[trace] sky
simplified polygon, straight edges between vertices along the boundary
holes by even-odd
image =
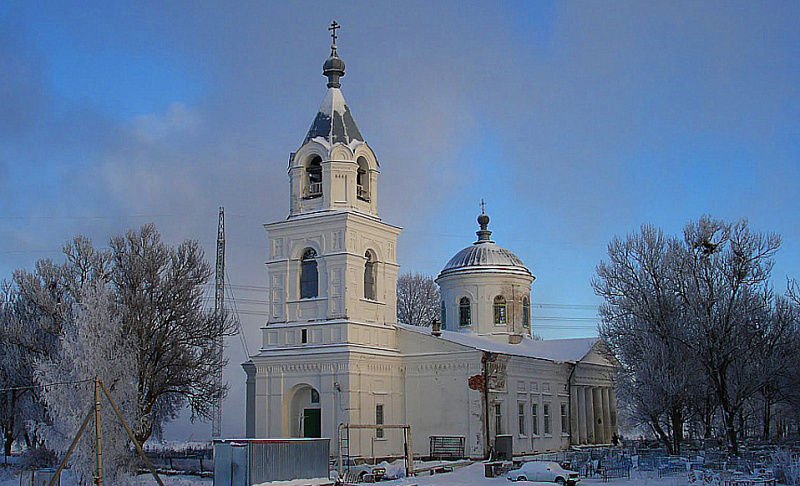
[[[44,257],[62,261],[61,246],[79,233],[105,249],[109,237],[154,221],[167,243],[196,238],[214,259],[218,208],[225,206],[227,278],[250,353],[257,350],[266,307],[266,233],[260,225],[284,219],[288,213],[287,156],[299,147],[327,90],[320,68],[331,50],[328,26],[334,18],[341,24],[337,51],[348,66],[341,87],[361,132],[380,159],[379,210],[382,220],[404,228],[397,245],[401,270],[436,275],[456,252],[474,241],[481,198],[485,199],[494,241],[518,254],[536,277],[532,292],[534,331],[546,338],[596,335],[598,298],[590,288],[594,272],[613,236],[626,236],[647,222],[674,234],[706,213],[732,222],[745,217],[753,230],[779,233],[784,238],[772,272],[776,290],[784,291],[787,278],[800,278],[800,194],[800,3],[792,1],[587,1],[222,2],[100,1],[52,2],[0,1],[0,280]],[[243,436],[245,349],[239,336],[227,340],[229,397],[224,406],[223,435]],[[181,419],[167,429],[167,438],[207,438],[211,427]]]

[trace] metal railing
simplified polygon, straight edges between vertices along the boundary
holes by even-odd
[[[308,184],[308,188],[307,197],[313,197],[322,195],[322,183],[320,182],[316,182],[314,183],[310,183]]]

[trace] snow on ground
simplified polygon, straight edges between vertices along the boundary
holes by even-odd
[[[528,482],[512,483],[504,477],[488,478],[484,477],[484,464],[480,462],[467,466],[455,468],[453,472],[430,475],[424,473],[419,476],[375,483],[380,486],[528,486],[551,485],[554,483],[540,483]],[[601,478],[583,478],[578,486],[688,486],[686,475],[676,477],[658,478],[651,472],[632,471],[630,479],[613,479],[604,483]],[[177,476],[160,476],[166,486],[213,486],[213,478],[200,478],[196,476],[179,475]],[[0,467],[0,486],[20,486],[19,470]],[[156,486],[155,480],[148,474],[132,478],[123,486]],[[265,486],[301,486],[317,484],[322,480],[301,480],[264,483]],[[76,482],[72,480],[68,470],[62,477],[61,486],[75,486]]]
[[[552,486],[553,483],[526,482],[512,483],[504,477],[486,478],[484,474],[484,463],[480,462],[468,466],[455,468],[453,472],[429,476],[424,474],[414,477],[376,483],[382,486],[487,486],[531,486],[545,485]],[[687,484],[685,477],[681,480],[677,478],[653,478],[633,471],[631,479],[612,479],[604,483],[601,478],[582,478],[578,486],[598,485],[623,486],[643,485],[648,486],[682,486]]]

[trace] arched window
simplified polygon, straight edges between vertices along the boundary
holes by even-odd
[[[446,329],[446,309],[445,302],[441,301],[440,313],[441,321],[441,329]]]
[[[304,251],[301,259],[300,280],[300,298],[313,298],[318,296],[318,276],[317,263],[316,259],[317,255],[316,250],[309,248]]]
[[[308,163],[306,169],[307,176],[306,193],[306,197],[318,197],[322,195],[322,170],[321,166],[322,160],[320,156],[314,156]]]
[[[529,299],[527,296],[523,298],[523,325],[526,329],[530,327],[530,322],[531,316],[530,303]]]
[[[359,157],[357,160],[358,165],[357,174],[357,197],[362,200],[369,201],[370,197],[369,184],[369,165],[364,157]]]
[[[471,306],[470,299],[466,297],[461,297],[459,304],[459,325],[463,327],[471,325]]]
[[[367,251],[365,255],[366,260],[364,274],[364,299],[377,300],[376,282],[377,264],[375,256],[371,251]]]
[[[494,298],[493,308],[494,318],[494,325],[500,325],[507,324],[507,310],[506,301],[504,297],[499,295]]]

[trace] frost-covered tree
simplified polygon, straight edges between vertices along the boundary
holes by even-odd
[[[683,244],[678,247],[679,275],[676,291],[682,304],[685,321],[690,330],[686,343],[692,350],[694,358],[703,369],[720,408],[730,452],[737,454],[739,441],[737,418],[746,402],[769,381],[770,377],[780,371],[785,363],[781,356],[786,350],[787,339],[794,325],[778,308],[769,281],[774,256],[782,241],[779,235],[751,232],[745,219],[733,224],[705,216],[698,221],[687,224],[684,230]]]
[[[51,450],[63,451],[67,449],[94,402],[94,376],[99,377],[107,387],[128,422],[135,424],[137,364],[127,345],[127,336],[121,322],[120,311],[107,287],[99,283],[80,290],[82,300],[73,306],[73,317],[65,323],[56,354],[38,360],[36,364],[36,379],[42,387],[42,398],[52,419],[50,423],[40,423],[37,431]],[[124,429],[105,397],[101,395],[101,431],[104,479],[112,482],[129,468],[131,455],[130,442]],[[95,469],[94,427],[88,427],[70,458],[71,467],[78,472],[82,484],[89,485]],[[46,386],[53,383],[71,383],[70,385]]]
[[[627,405],[623,410],[635,424],[647,425],[672,454],[679,453],[683,435],[683,426],[689,414],[696,378],[692,372],[690,350],[682,341],[686,331],[682,317],[681,306],[674,291],[674,282],[677,277],[676,250],[677,240],[664,235],[661,230],[649,225],[643,225],[640,231],[624,239],[615,238],[608,244],[608,261],[601,262],[596,269],[597,277],[592,281],[595,292],[607,301],[600,308],[601,323],[599,332],[620,364],[618,385],[621,401]]]
[[[730,452],[738,453],[739,434],[743,428],[744,406],[786,370],[796,337],[797,313],[773,294],[769,281],[772,259],[780,244],[780,236],[751,232],[746,221],[731,224],[705,216],[698,221],[687,224],[682,239],[664,236],[660,230],[647,226],[625,240],[615,238],[609,246],[609,261],[598,265],[595,291],[607,301],[601,309],[603,320],[600,330],[630,378],[627,382],[646,400],[642,408],[647,411],[659,410],[662,400],[675,406],[684,403],[682,414],[691,413],[686,404],[701,404],[701,418],[708,426],[715,407],[720,411]],[[671,419],[673,435],[682,433],[681,420]],[[655,366],[658,373],[648,373]],[[658,393],[648,392],[654,386]]]
[[[410,272],[399,275],[397,285],[397,321],[407,324],[419,326],[430,326],[433,319],[439,319],[440,299],[439,290],[432,277],[423,274]]]
[[[144,442],[153,434],[159,435],[164,423],[174,418],[183,407],[189,406],[193,418],[210,419],[212,404],[226,392],[214,382],[215,370],[225,362],[215,350],[214,341],[231,331],[230,321],[215,319],[212,312],[203,308],[203,288],[210,276],[210,269],[197,242],[188,240],[174,246],[163,243],[153,224],[111,238],[109,251],[96,250],[88,239],[79,236],[64,246],[65,262],[61,265],[48,260],[38,261],[34,272],[16,271],[14,277],[14,288],[20,297],[14,308],[20,317],[20,331],[13,333],[12,341],[41,360],[56,358],[66,334],[75,330],[75,307],[87,304],[86,289],[106,288],[114,303],[123,333],[126,337],[125,352],[132,357],[136,391],[131,425],[139,441]]]

